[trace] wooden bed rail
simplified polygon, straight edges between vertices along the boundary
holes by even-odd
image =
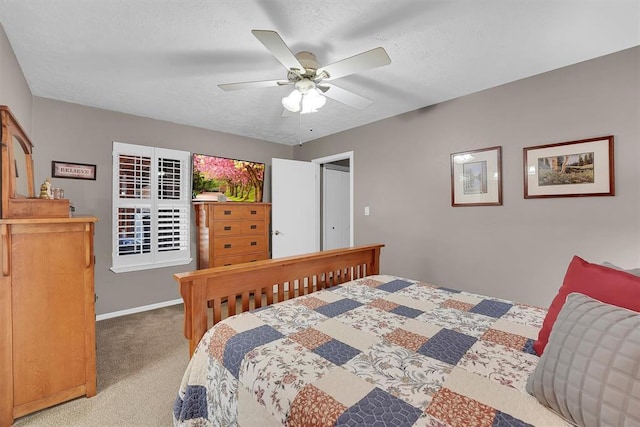
[[[211,307],[213,324],[218,323],[226,312],[229,316],[254,308],[258,308],[343,283],[352,280],[379,273],[379,260],[382,244],[376,244],[349,248],[330,250],[297,256],[281,258],[175,274],[174,278],[179,284],[185,312],[184,335],[190,341],[189,350],[192,356],[198,343],[209,327],[207,309]]]

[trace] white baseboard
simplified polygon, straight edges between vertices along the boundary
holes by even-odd
[[[122,310],[114,312],[102,314],[96,316],[96,321],[104,320],[116,317],[152,310],[169,306],[181,304],[183,303],[183,299],[177,299],[143,306],[135,307],[130,309]]]

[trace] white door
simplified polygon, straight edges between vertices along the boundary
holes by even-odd
[[[319,200],[316,183],[320,165],[314,163],[273,158],[272,163],[271,187],[272,197],[272,257],[277,258],[309,253],[319,251]]]
[[[324,169],[323,176],[323,185],[322,189],[323,199],[323,240],[322,249],[326,250],[349,247],[350,245],[350,210],[349,171],[329,168],[327,164]]]

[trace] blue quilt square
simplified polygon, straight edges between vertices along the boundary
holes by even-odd
[[[340,366],[359,354],[361,351],[337,340],[333,339],[319,346],[314,349],[313,352],[328,360],[336,365]]]
[[[485,299],[472,308],[469,312],[480,314],[490,317],[499,318],[509,311],[513,306],[513,304],[492,300]]]
[[[442,329],[431,338],[416,351],[424,355],[455,366],[468,350],[477,340],[476,338],[459,332],[447,329]]]
[[[389,311],[392,313],[400,315],[411,318],[415,318],[419,316],[424,313],[423,311],[405,306],[399,306]]]
[[[419,409],[378,388],[375,388],[358,402],[346,410],[336,421],[335,425],[346,426],[391,426],[398,427],[407,426],[412,426],[422,413]]]
[[[181,421],[189,420],[198,418],[202,418],[206,419],[208,417],[206,391],[205,386],[188,385],[183,400],[178,396],[174,404],[174,416],[176,420]]]
[[[362,305],[360,302],[346,298],[315,308],[315,312],[316,311],[328,317],[334,317],[346,312],[354,309]]]
[[[231,337],[226,343],[223,356],[223,364],[237,380],[238,377],[240,365],[246,353],[259,346],[276,340],[285,336],[267,324],[259,327],[239,333]]]
[[[533,425],[524,422],[506,413],[502,412],[498,410],[492,423],[492,427],[533,427]]]
[[[527,340],[522,350],[523,352],[534,355],[537,355],[533,347],[535,340],[531,339],[527,339]]]
[[[382,290],[392,293],[405,288],[412,285],[412,283],[402,280],[396,280],[398,279],[385,283],[381,285],[376,288]]]

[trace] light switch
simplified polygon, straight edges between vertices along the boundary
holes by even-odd
[[[364,207],[364,214],[365,216],[369,216],[370,214],[370,208],[371,207],[368,206]]]

